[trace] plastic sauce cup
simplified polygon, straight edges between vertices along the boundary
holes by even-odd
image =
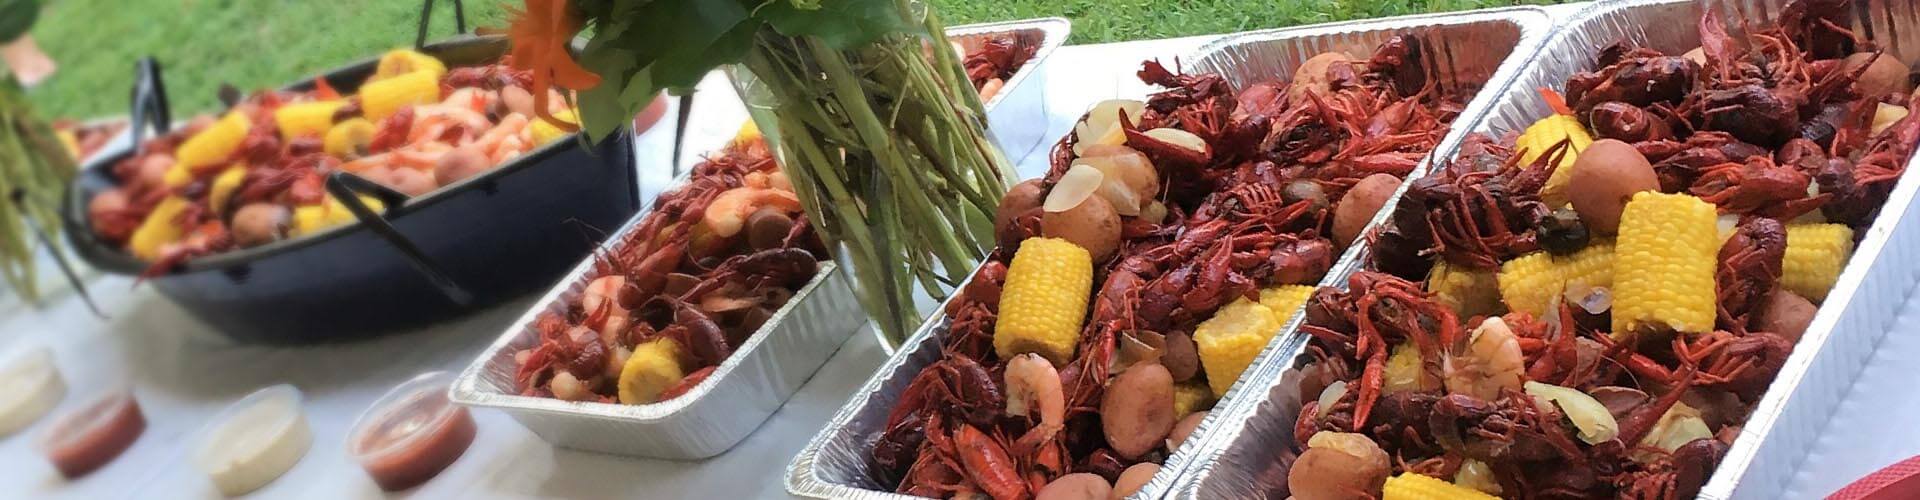
[[[429,372],[399,384],[370,406],[356,421],[347,440],[347,453],[357,461],[384,491],[398,491],[414,487],[431,479],[462,456],[475,438],[476,425],[468,409],[451,403],[447,395],[453,376],[446,372]]]
[[[235,403],[216,416],[202,433],[191,457],[192,462],[207,475],[224,495],[235,496],[251,492],[271,482],[293,467],[304,455],[311,445],[312,434],[302,409],[302,394],[292,385],[282,384],[259,390]]]

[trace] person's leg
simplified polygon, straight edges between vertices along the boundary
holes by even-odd
[[[33,87],[53,74],[57,68],[57,64],[37,46],[31,35],[24,35],[14,41],[0,46],[0,61],[16,78],[25,87]]]

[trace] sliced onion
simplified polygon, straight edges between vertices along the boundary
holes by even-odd
[[[1589,444],[1596,444],[1613,439],[1619,434],[1619,425],[1607,408],[1592,397],[1575,389],[1554,385],[1529,381],[1524,384],[1525,391],[1534,397],[1547,400],[1557,405],[1566,416],[1571,420],[1578,431],[1578,438]]]
[[[1144,135],[1195,151],[1205,153],[1209,151],[1208,146],[1204,139],[1188,131],[1175,128],[1159,128],[1146,131]]]
[[[1590,314],[1597,315],[1607,312],[1612,307],[1612,299],[1609,287],[1590,286],[1583,282],[1569,282],[1564,297],[1567,302],[1577,306]]]
[[[1500,495],[1503,490],[1490,467],[1486,463],[1473,459],[1466,459],[1462,463],[1453,480],[1454,484],[1464,487],[1471,488],[1492,495]]]
[[[1738,214],[1721,214],[1716,220],[1717,233],[1722,244],[1729,238],[1730,238],[1736,229],[1740,218]]]
[[[1871,134],[1877,136],[1896,123],[1907,116],[1910,112],[1908,108],[1879,102],[1871,124]]]
[[[1067,170],[1049,193],[1042,206],[1045,212],[1062,212],[1076,207],[1099,189],[1104,179],[1103,174],[1098,170],[1084,164],[1075,164]]]
[[[1137,125],[1145,109],[1145,103],[1137,100],[1123,99],[1100,101],[1089,110],[1085,121],[1088,130],[1103,133],[1110,129],[1118,128],[1119,110],[1125,110],[1129,121]],[[1083,141],[1089,137],[1081,136]]]
[[[1318,399],[1319,410],[1323,414],[1343,397],[1344,397],[1347,391],[1347,383],[1344,381],[1336,381],[1329,385],[1323,390]]]
[[[1713,435],[1711,430],[1700,417],[1699,411],[1683,403],[1675,403],[1638,445],[1657,448],[1670,453],[1675,451],[1685,444],[1698,439],[1711,439]],[[1649,463],[1659,457],[1655,454],[1642,452],[1630,453],[1630,458],[1643,463]]]

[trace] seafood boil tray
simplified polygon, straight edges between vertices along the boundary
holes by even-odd
[[[186,460],[194,430],[228,403],[258,388],[286,382],[302,390],[313,435],[311,450],[282,477],[255,492],[260,498],[384,498],[347,452],[345,437],[359,412],[393,386],[425,372],[467,370],[514,323],[544,302],[539,295],[518,298],[463,318],[401,334],[347,344],[299,347],[234,344],[216,335],[148,286],[134,287],[125,276],[89,275],[89,292],[110,317],[97,320],[71,291],[55,292],[49,305],[35,312],[0,294],[0,356],[23,344],[46,346],[54,352],[69,394],[53,413],[72,411],[105,387],[129,381],[151,427],[122,457],[81,480],[66,481],[42,458],[35,427],[0,438],[0,497],[217,498],[221,494]],[[1906,424],[1920,408],[1920,363],[1920,231],[1920,211],[1908,206],[1920,183],[1902,182],[1862,243],[1825,307],[1756,411],[1753,423],[1703,492],[1703,498],[1812,498],[1825,496],[1856,478],[1920,452],[1920,428]],[[681,445],[579,434],[583,432],[617,433],[634,425],[574,426],[559,420],[535,425],[528,414],[473,407],[477,433],[471,448],[436,479],[408,492],[418,498],[673,498],[904,497],[808,476],[824,469],[842,479],[869,466],[817,455],[832,429],[853,417],[848,399],[863,400],[903,360],[881,345],[869,324],[850,333],[832,333],[816,372],[748,373],[793,384],[787,399],[738,404],[772,414],[736,444],[703,444],[697,452],[672,449]],[[1341,25],[1301,27],[1275,35],[1236,34],[1058,47],[1006,101],[1037,112],[1000,122],[1045,122],[1002,138],[1023,179],[1047,173],[1052,142],[1070,133],[1082,112],[1103,99],[1143,98],[1157,90],[1134,76],[1142,61],[1156,59],[1186,69],[1217,64],[1223,43],[1296,33],[1348,37]],[[1270,491],[1276,459],[1267,447],[1284,447],[1301,401],[1278,388],[1306,342],[1296,335],[1293,342],[1273,341],[1195,436],[1196,444],[1166,460],[1169,473],[1153,480],[1140,498],[1238,498]],[[1518,130],[1539,116],[1501,107],[1535,97],[1532,86],[1560,84],[1566,75],[1529,79],[1528,67],[1584,63],[1578,42],[1618,35],[1613,31],[1651,19],[1698,17],[1689,2],[1634,0],[1427,16],[1354,22],[1465,25],[1538,12],[1541,27],[1515,30],[1511,39],[1489,42],[1514,44],[1516,74],[1480,74],[1491,81],[1454,127],[1486,131]],[[727,79],[715,73],[699,86],[678,173],[727,142],[747,115]],[[662,126],[634,139],[640,197],[649,202],[678,178],[663,167],[672,143],[672,126]],[[1872,2],[1875,23],[1892,23],[1902,51],[1919,50],[1920,10],[1901,2]],[[1781,1],[1711,0],[1709,4],[1772,17]],[[1321,284],[1334,284],[1359,267],[1365,254],[1348,253]],[[569,447],[620,450],[622,456],[558,447],[548,441],[562,432]],[[1435,155],[1452,155],[1460,140],[1451,134]],[[665,451],[634,452],[632,447],[664,447]]]

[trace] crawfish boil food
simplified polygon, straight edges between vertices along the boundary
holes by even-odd
[[[871,453],[878,480],[902,493],[937,497],[983,495],[999,498],[1115,498],[1135,492],[1153,476],[1300,305],[1334,262],[1345,217],[1369,217],[1444,135],[1463,100],[1424,78],[1415,38],[1395,38],[1367,58],[1331,53],[1286,80],[1255,84],[1236,94],[1219,75],[1173,73],[1155,61],[1142,65],[1141,80],[1167,89],[1143,101],[1114,100],[1097,104],[1053,150],[1049,174],[1017,185],[1001,200],[996,219],[997,249],[945,309],[949,321],[938,360],[917,374],[894,405]]]
[[[1849,258],[1856,239],[1888,197],[1920,135],[1920,120],[1908,114],[1909,71],[1884,50],[1844,29],[1852,18],[1845,2],[1795,2],[1771,23],[1752,24],[1742,37],[1729,36],[1712,13],[1699,20],[1702,48],[1684,57],[1623,45],[1603,50],[1595,69],[1567,80],[1564,100],[1550,90],[1542,93],[1559,111],[1506,141],[1472,136],[1455,161],[1412,183],[1373,246],[1371,270],[1354,274],[1343,289],[1318,289],[1306,308],[1304,332],[1312,337],[1298,389],[1304,402],[1293,433],[1303,449],[1291,465],[1287,492],[1296,498],[1692,498],[1698,493],[1783,365]]]
[[[529,95],[530,75],[502,64],[449,68],[430,55],[399,49],[382,56],[373,74],[351,95],[343,95],[318,78],[310,91],[259,91],[243,99],[218,118],[203,115],[186,126],[140,145],[136,153],[111,167],[118,186],[93,195],[87,210],[94,234],[152,265],[151,273],[162,273],[188,259],[303,236],[355,220],[349,211],[322,188],[326,175],[341,170],[415,197],[481,173],[564,135],[560,125],[535,117],[535,96]],[[562,110],[553,119],[564,122],[573,120],[572,110]],[[363,200],[378,211],[381,203],[369,197]],[[561,103],[557,94],[537,97]]]
[[[686,184],[661,195],[630,235],[597,255],[593,278],[563,312],[545,312],[535,323],[539,343],[516,354],[515,388],[523,395],[578,401],[647,404],[675,398],[696,387],[810,281],[827,255],[801,208],[800,200],[756,133],[748,128],[719,154],[707,158],[694,168]]]

